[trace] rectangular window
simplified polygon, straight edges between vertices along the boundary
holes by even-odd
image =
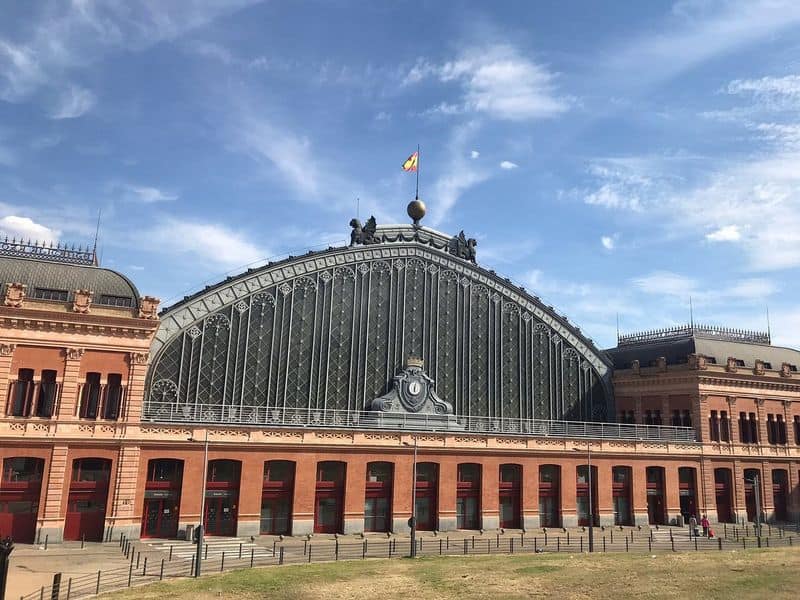
[[[11,416],[24,417],[30,416],[33,397],[34,385],[33,381],[34,371],[31,369],[23,368],[18,370],[18,376],[13,388],[9,410]]]
[[[720,435],[721,441],[728,442],[730,441],[730,423],[727,411],[721,411],[720,426]]]
[[[773,414],[767,414],[767,435],[769,444],[774,445],[777,443],[777,433],[776,426]]]
[[[711,441],[720,441],[720,424],[718,418],[718,414],[716,410],[711,410],[709,419],[710,433],[710,437]]]
[[[682,421],[681,414],[679,410],[673,410],[672,413],[672,426],[680,426],[682,425]]]
[[[35,288],[33,294],[33,299],[67,302],[69,294],[67,290],[63,290],[46,288]]]
[[[118,307],[132,307],[132,297],[123,296],[105,295],[101,295],[97,303],[102,305]]]
[[[56,383],[57,373],[55,370],[43,370],[42,372],[36,408],[36,416],[45,418],[49,418],[53,416],[54,412],[57,393],[57,381]]]
[[[103,418],[109,420],[116,420],[119,418],[123,395],[122,378],[121,374],[112,373],[108,375],[105,393],[105,403],[103,409]]]
[[[691,411],[687,410],[684,410],[682,414],[682,425],[686,427],[691,427],[692,425]]]
[[[794,419],[794,425],[795,443],[796,445],[800,445],[800,416],[795,416]]]
[[[777,443],[783,445],[787,444],[787,430],[783,415],[778,414],[776,423],[777,435]]]
[[[99,410],[100,398],[101,394],[100,373],[92,372],[88,372],[83,386],[81,397],[81,404],[79,417],[89,419],[97,419]]]
[[[758,426],[758,421],[755,413],[749,413],[750,435],[750,443],[757,444],[759,443]]]
[[[747,416],[747,412],[740,412],[739,419],[739,432],[740,442],[744,444],[750,443],[750,425]]]

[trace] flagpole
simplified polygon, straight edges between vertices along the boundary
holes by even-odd
[[[418,143],[417,158],[416,181],[416,190],[415,199],[419,200],[419,181],[420,159],[420,147]]]

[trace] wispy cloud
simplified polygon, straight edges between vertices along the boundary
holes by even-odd
[[[739,241],[741,238],[741,234],[737,225],[728,225],[715,230],[715,231],[706,234],[705,239],[711,242],[730,242]]]
[[[682,302],[688,301],[689,297],[700,303],[708,305],[720,305],[732,299],[753,301],[758,300],[764,300],[778,291],[778,287],[772,280],[761,278],[746,278],[732,281],[716,286],[712,289],[691,277],[668,271],[656,271],[647,275],[635,278],[632,282],[636,288],[645,293],[665,297],[672,297]]]
[[[615,249],[616,245],[619,236],[617,233],[612,235],[607,235],[601,236],[601,244],[605,249],[610,251]]]
[[[156,187],[133,185],[125,184],[123,188],[128,199],[147,204],[172,201],[177,199],[179,195],[166,192]]]
[[[511,161],[505,160],[499,164],[499,165],[501,169],[508,170],[512,170],[518,168],[519,165]]]
[[[430,203],[436,207],[431,212],[431,225],[436,226],[445,220],[463,193],[490,178],[489,171],[466,158],[466,150],[475,132],[479,129],[480,125],[473,121],[455,127],[447,147],[447,153],[448,157],[440,175],[434,183]]]
[[[441,64],[435,64],[420,59],[407,73],[403,83],[407,85],[415,84],[432,77],[445,84],[456,83],[462,90],[460,102],[442,102],[429,111],[444,114],[469,113],[484,114],[492,118],[516,121],[550,118],[569,110],[572,99],[558,93],[555,82],[556,76],[545,66],[535,62],[510,45],[498,44],[466,50],[455,59]]]
[[[625,80],[640,86],[666,80],[707,61],[784,32],[800,23],[800,4],[792,0],[714,0],[701,2],[692,0],[675,3],[671,18],[665,23],[660,21],[658,30],[647,31],[609,50],[601,61],[606,69],[610,69],[619,83]],[[605,77],[612,76],[607,70],[601,69]]]
[[[81,117],[90,110],[96,103],[96,97],[91,91],[72,85],[61,93],[56,105],[50,114],[50,118],[57,120],[64,119],[71,119]]]
[[[228,268],[242,267],[269,256],[270,252],[250,241],[244,233],[216,223],[196,222],[168,218],[153,228],[143,233],[143,237],[162,251],[175,253],[185,259],[198,260],[221,267]]]

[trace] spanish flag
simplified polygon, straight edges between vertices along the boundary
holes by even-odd
[[[414,152],[402,165],[402,169],[407,172],[417,172],[418,168],[418,152]]]

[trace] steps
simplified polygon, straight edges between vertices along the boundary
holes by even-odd
[[[204,558],[213,559],[220,558],[224,552],[227,557],[238,557],[241,549],[241,557],[249,557],[252,553],[255,558],[274,557],[272,548],[257,545],[248,538],[222,537],[205,537],[204,542]],[[193,542],[180,540],[164,540],[151,539],[141,541],[146,546],[167,556],[172,552],[172,559],[176,560],[192,558],[195,554],[196,546]]]

